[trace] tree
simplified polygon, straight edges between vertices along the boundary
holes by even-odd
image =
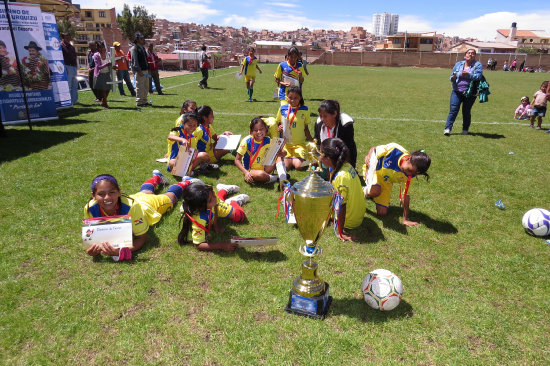
[[[123,37],[133,42],[135,32],[141,32],[145,38],[149,38],[153,36],[154,32],[153,29],[156,15],[152,14],[149,14],[144,6],[134,6],[132,10],[130,8],[128,4],[124,4],[123,10],[121,14],[117,14],[116,18],[122,33]]]
[[[69,19],[65,18],[57,21],[57,25],[58,29],[60,35],[64,33],[66,33],[70,34],[71,38],[71,39],[75,40],[77,36],[77,29],[75,25],[71,23]]]

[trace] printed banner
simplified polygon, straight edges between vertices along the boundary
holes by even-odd
[[[26,110],[22,90],[21,79],[25,87],[29,110],[30,120],[45,120],[57,118],[56,109],[50,77],[49,63],[45,56],[46,45],[42,23],[42,15],[39,5],[18,3],[9,5],[9,10],[15,37],[15,42],[20,59],[22,75],[19,74],[8,21],[5,12],[5,8],[0,8],[0,62],[2,74],[0,78],[0,111],[3,123],[8,124],[25,123],[27,119]]]
[[[61,47],[60,38],[54,14],[48,13],[42,13],[43,27],[46,44],[46,50],[45,57],[48,59],[50,71],[50,77],[52,85],[55,103],[57,108],[62,107],[67,107],[72,105],[70,90]]]

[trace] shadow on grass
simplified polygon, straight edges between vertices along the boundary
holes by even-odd
[[[361,244],[366,243],[374,243],[384,241],[385,237],[377,222],[370,218],[365,217],[360,227],[351,231],[356,237],[356,242]]]
[[[484,133],[480,132],[476,133],[475,132],[471,132],[470,131],[469,136],[478,136],[489,139],[500,139],[505,138],[505,136],[500,134]]]
[[[280,101],[277,99],[261,100],[253,99],[253,102],[260,103],[275,103]],[[246,102],[248,102],[247,100]]]
[[[96,108],[88,107],[77,108],[73,108],[61,110],[58,113],[59,119],[61,119],[80,115],[81,114],[86,114],[99,111],[100,109],[104,109],[98,106]]]
[[[211,90],[225,90],[225,88],[210,87],[205,88]]]
[[[326,99],[318,98],[308,98],[304,100],[313,101],[319,101],[321,102],[325,100]]]
[[[34,128],[31,132],[27,129],[21,130],[6,130],[6,138],[3,139],[0,149],[0,162],[8,162],[54,146],[80,137],[86,134],[79,132],[44,131]]]
[[[414,316],[414,312],[412,306],[404,300],[401,301],[397,308],[387,312],[376,310],[369,307],[362,298],[347,298],[343,299],[333,298],[332,304],[328,316],[333,315],[342,315],[355,318],[363,322],[383,323],[389,320],[404,318],[410,318]]]
[[[458,233],[458,229],[451,223],[447,221],[436,220],[421,212],[411,210],[409,213],[409,219],[427,227],[428,228],[437,232],[449,234],[454,234]],[[407,227],[400,222],[400,218],[402,217],[402,207],[390,207],[387,216],[381,218],[384,228],[390,229],[405,235],[407,234]],[[367,209],[367,213],[376,216],[376,212]],[[414,226],[410,229],[413,230]]]
[[[240,258],[246,262],[254,261],[261,262],[275,263],[278,262],[285,261],[289,258],[285,254],[278,250],[271,250],[263,252],[257,251],[253,248],[248,249],[242,248],[237,248],[236,253]]]

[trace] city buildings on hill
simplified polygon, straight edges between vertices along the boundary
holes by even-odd
[[[550,45],[550,34],[542,30],[517,30],[517,22],[513,22],[510,29],[497,29],[497,34],[495,38],[496,42],[506,43],[517,47],[518,48],[525,48],[545,51],[547,52]]]

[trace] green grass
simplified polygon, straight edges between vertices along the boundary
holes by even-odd
[[[411,150],[425,149],[432,158],[429,183],[419,178],[412,190],[410,219],[423,223],[419,228],[405,228],[400,224],[401,208],[393,206],[385,220],[373,216],[374,204],[370,202],[356,243],[340,243],[329,228],[321,239],[320,276],[329,283],[334,300],[327,319],[318,321],[284,313],[293,278],[300,274],[301,255],[297,252],[301,241],[298,230],[275,218],[278,194],[276,187],[249,186],[227,156],[218,174],[203,178],[208,183],[239,184],[253,199],[245,208],[250,222],[244,225],[228,224],[225,232],[213,240],[227,239],[230,235],[279,236],[278,246],[254,250],[238,249],[234,254],[197,252],[191,245],[178,246],[178,210],[167,214],[150,235],[145,247],[132,262],[95,261],[86,255],[80,243],[80,224],[92,177],[100,173],[115,174],[125,193],[135,193],[154,168],[163,168],[155,159],[164,155],[167,135],[185,98],[214,107],[216,129],[246,134],[252,116],[275,114],[279,103],[272,101],[274,65],[263,65],[253,93],[258,102],[248,104],[244,82],[232,78],[237,69],[219,70],[210,79],[211,90],[197,89],[198,74],[162,79],[168,95],[154,98],[153,107],[137,111],[132,97],[110,96],[111,111],[97,107],[90,92],[79,94],[83,105],[60,113],[60,120],[36,125],[30,133],[26,127],[8,128],[8,138],[1,140],[0,215],[0,364],[400,364],[544,364],[549,362],[549,246],[541,239],[527,236],[520,225],[523,213],[533,207],[550,208],[549,134],[527,128],[511,118],[521,96],[533,94],[547,75],[486,72],[492,90],[489,103],[474,105],[471,136],[442,136],[450,96],[449,70],[433,69],[310,66],[311,76],[304,85],[305,102],[315,114],[321,99],[339,99],[343,111],[354,117],[359,162],[373,145],[397,142]],[[385,314],[371,309],[363,301],[360,286],[365,274],[378,267],[393,270],[402,280],[406,291],[398,308]],[[508,207],[502,212],[493,205],[500,198]],[[306,173],[292,173],[294,179],[301,179]],[[459,116],[454,132],[462,130]],[[391,203],[397,205],[396,190]]]

